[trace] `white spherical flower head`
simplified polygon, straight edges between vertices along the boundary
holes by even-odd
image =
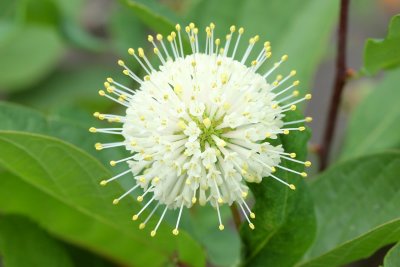
[[[236,28],[232,26],[224,44],[218,39],[214,39],[214,23],[206,28],[205,45],[201,49],[198,38],[198,30],[192,22],[185,30],[191,48],[192,54],[185,54],[183,44],[185,40],[180,26],[176,25],[176,31],[170,34],[165,42],[162,35],[148,37],[155,55],[162,64],[158,67],[154,67],[144,53],[143,48],[127,50],[142,67],[146,75],[143,79],[129,69],[123,61],[117,62],[124,68],[123,72],[137,82],[139,89],[133,90],[109,77],[105,83],[106,91],[100,91],[100,95],[104,96],[126,107],[126,114],[122,116],[96,113],[96,117],[123,124],[120,128],[93,128],[89,131],[123,135],[123,141],[109,144],[95,144],[97,149],[125,146],[130,153],[128,158],[110,162],[112,166],[124,162],[130,167],[120,174],[100,183],[104,185],[129,173],[135,177],[136,185],[114,201],[115,204],[138,188],[143,189],[136,200],[143,201],[148,194],[148,200],[141,210],[133,216],[134,221],[138,219],[146,208],[154,206],[147,217],[140,225],[141,230],[160,205],[164,206],[160,219],[150,235],[154,236],[168,209],[178,209],[178,215],[174,234],[179,234],[178,229],[183,207],[189,208],[196,204],[205,205],[209,203],[216,209],[220,230],[224,228],[220,214],[220,205],[237,203],[252,230],[254,226],[251,221],[255,216],[245,201],[249,189],[245,182],[261,182],[264,177],[270,177],[295,190],[295,186],[284,181],[273,174],[277,167],[306,177],[306,173],[300,173],[280,165],[282,157],[310,167],[310,162],[304,162],[294,159],[294,153],[287,153],[281,145],[273,146],[268,142],[268,138],[275,138],[280,134],[287,134],[291,131],[303,131],[305,126],[298,126],[312,118],[289,122],[282,122],[285,113],[295,109],[295,104],[312,97],[308,95],[295,100],[299,91],[291,91],[299,82],[288,82],[295,72],[291,72],[285,77],[279,76],[270,83],[266,80],[287,58],[286,54],[266,72],[257,72],[272,54],[269,42],[265,42],[260,51],[253,58],[253,48],[259,40],[258,36],[250,38],[248,46],[242,55],[238,55],[238,48],[244,31],[242,27],[236,32]]]

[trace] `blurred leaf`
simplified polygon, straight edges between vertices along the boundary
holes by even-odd
[[[23,217],[19,216],[0,216],[0,250],[5,266],[10,267],[42,267],[46,266],[69,267],[74,266],[67,252],[60,243],[51,237],[47,232],[40,228],[35,224]]]
[[[345,159],[371,153],[390,148],[400,148],[400,123],[400,108],[398,101],[400,98],[400,90],[397,88],[400,83],[400,70],[396,70],[386,73],[383,80],[375,86],[375,90],[366,97],[356,108],[351,116],[349,125],[342,152],[341,159]]]
[[[400,266],[400,243],[399,243],[392,247],[386,255],[384,259],[384,263],[383,267],[396,267]]]
[[[153,31],[159,32],[163,34],[168,34],[175,29],[175,24],[179,22],[178,17],[165,6],[156,1],[152,0],[119,0],[123,3],[129,7],[143,23],[150,27]],[[146,36],[142,38],[147,38]]]
[[[7,35],[5,39],[0,37],[0,90],[6,91],[22,89],[27,86],[37,82],[50,72],[54,68],[63,52],[63,46],[60,38],[56,32],[51,28],[39,26],[26,26],[14,32],[11,36]]]
[[[400,14],[392,18],[388,29],[388,33],[387,37],[383,40],[377,39],[368,39],[365,45],[364,52],[364,68],[370,73],[374,73],[382,69],[388,69],[396,67],[400,65]]]
[[[192,266],[204,266],[204,256],[200,247],[183,232],[176,238],[171,238],[171,228],[164,223],[159,229],[157,237],[152,239],[147,232],[139,231],[129,218],[132,213],[140,209],[138,203],[129,198],[123,200],[119,207],[112,207],[111,200],[123,193],[117,184],[100,189],[98,182],[111,176],[107,170],[90,156],[68,144],[53,138],[28,133],[0,131],[0,144],[2,151],[0,158],[0,165],[19,177],[1,177],[0,182],[0,209],[6,213],[10,212],[23,214],[33,219],[54,234],[61,238],[88,248],[122,263],[132,266],[161,266],[169,262],[177,255],[179,260]],[[157,217],[148,224],[153,226]]]
[[[244,37],[247,39],[259,33],[262,42],[258,46],[260,50],[264,41],[271,41],[272,47],[272,62],[280,59],[281,55],[288,54],[289,58],[288,62],[281,65],[275,75],[279,74],[286,75],[293,69],[297,70],[296,79],[301,80],[300,91],[304,92],[308,91],[319,63],[327,48],[327,42],[337,18],[339,1],[331,1],[309,0],[304,1],[292,0],[283,2],[277,0],[273,1],[257,0],[248,1],[242,0],[223,0],[219,1],[203,0],[192,11],[188,16],[188,20],[192,20],[201,27],[205,27],[211,22],[215,22],[217,35],[223,37],[228,33],[230,25],[244,26],[245,30]],[[242,50],[247,47],[248,41],[242,41]],[[259,50],[255,49],[250,58],[255,57]]]
[[[144,29],[143,25],[138,19],[133,11],[125,6],[123,6],[117,1],[110,15],[110,21],[108,25],[111,36],[112,44],[116,51],[121,55],[126,56],[128,48],[133,47],[146,47],[148,44],[146,35]]]
[[[254,223],[256,227],[254,231],[248,229],[247,224],[243,227],[241,232],[244,243],[245,257],[244,261],[246,266],[280,266],[278,267],[292,266],[299,260],[313,241],[315,234],[315,216],[312,201],[306,185],[300,176],[277,168],[276,176],[296,186],[296,190],[294,191],[270,177],[265,177],[261,184],[249,184],[256,201],[254,208],[256,216]],[[284,136],[280,139],[286,152],[295,152],[298,160],[305,160],[307,152],[307,142],[309,138],[309,134],[302,132],[293,132],[288,136]],[[284,160],[281,165],[300,172],[304,169],[304,165]],[[299,119],[299,115],[294,115],[290,114],[285,121],[290,121]]]
[[[400,212],[398,208],[400,204],[400,180],[398,176],[400,172],[400,152],[386,152],[352,160],[331,167],[328,171],[320,175],[316,181],[311,184],[311,190],[316,208],[318,226],[317,237],[312,247],[306,256],[304,263],[299,265],[303,267],[332,266],[341,266],[345,264],[371,255],[382,246],[400,240]]]

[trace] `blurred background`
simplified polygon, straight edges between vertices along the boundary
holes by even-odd
[[[80,139],[85,141],[82,147],[95,156],[93,145],[96,140],[85,131],[96,122],[92,115],[94,111],[107,111],[118,112],[118,107],[98,96],[97,91],[102,88],[106,77],[122,77],[121,71],[115,62],[119,59],[128,59],[127,51],[128,47],[148,47],[147,34],[154,34],[153,28],[146,21],[145,9],[138,12],[129,8],[129,1],[102,0],[0,0],[0,100],[21,105],[42,113],[54,120],[68,121],[86,130],[78,134]],[[311,54],[305,50],[315,51],[318,56],[310,60],[310,67],[306,71],[298,70],[300,77],[305,77],[304,86],[313,93],[313,99],[305,109],[306,114],[313,117],[311,148],[320,143],[334,76],[335,44],[335,32],[337,20],[337,4],[327,18],[322,35],[312,29],[296,29],[297,33],[287,40],[293,48],[290,52]],[[348,66],[357,73],[361,70],[364,44],[367,38],[382,38],[386,35],[388,22],[392,16],[400,11],[400,0],[352,0],[350,10],[348,46]],[[205,23],[223,21],[223,26],[231,24],[231,15],[224,4],[211,4],[207,1],[199,0],[154,0],[142,2],[166,16],[174,23],[183,24],[201,17],[200,27],[205,27]],[[198,224],[206,225],[199,232],[194,234],[202,243],[214,248],[210,249],[212,266],[229,266],[239,259],[239,239],[228,230],[223,235],[223,244],[208,231],[207,223],[203,221]],[[347,118],[359,101],[373,89],[375,84],[380,81],[380,75],[350,81],[346,87],[341,109],[339,125],[335,140],[336,154],[343,139]],[[286,25],[278,18],[268,19],[268,23],[254,26],[253,16],[242,17],[240,26],[249,27],[252,34],[257,34],[257,28],[271,28],[272,47],[277,36],[283,36],[277,43],[285,43]],[[76,260],[78,266],[113,266],[108,260],[81,249],[62,242],[69,250]],[[265,5],[257,7],[260,11],[257,17],[268,16],[269,5],[282,5],[282,1],[264,1]],[[296,43],[308,38],[315,39],[315,44],[304,47],[300,45],[302,51],[296,51]],[[297,6],[283,5],[281,9],[288,9],[288,15],[296,14]],[[221,256],[218,249],[227,249],[231,256],[227,259]],[[107,155],[97,156],[103,163],[107,163],[111,156]],[[234,8],[240,8],[241,1],[232,1],[230,5]],[[219,248],[228,242],[231,248]],[[319,12],[315,9],[309,20]],[[225,209],[224,214],[229,217],[229,211]],[[229,30],[218,28],[222,32]],[[274,26],[275,20],[279,26]]]

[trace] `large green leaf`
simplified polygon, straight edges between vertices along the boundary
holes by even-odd
[[[374,73],[382,69],[388,69],[396,67],[400,65],[400,14],[392,18],[388,29],[388,33],[387,37],[383,40],[377,39],[370,39],[366,41],[364,52],[364,69],[370,73]]]
[[[166,223],[162,224],[155,238],[151,238],[148,231],[139,231],[136,225],[130,221],[130,215],[140,209],[139,205],[129,198],[121,202],[120,206],[114,208],[110,201],[123,192],[117,183],[103,188],[99,186],[99,181],[112,175],[106,169],[91,157],[82,151],[64,142],[45,136],[16,132],[0,131],[0,145],[2,149],[0,156],[0,165],[19,177],[5,176],[0,179],[0,210],[6,213],[10,212],[23,214],[31,218],[55,235],[130,266],[160,266],[172,261],[176,258],[190,266],[204,266],[204,256],[202,250],[188,235],[183,232],[176,238],[172,238],[171,229]],[[155,225],[155,221],[150,221],[149,227]],[[133,187],[134,182],[131,178]]]
[[[250,230],[246,225],[241,229],[242,237],[245,245],[244,249],[245,255],[244,261],[246,266],[278,266],[283,267],[288,266],[293,266],[302,256],[311,244],[315,235],[315,215],[311,198],[307,186],[300,176],[289,172],[278,169],[275,175],[296,186],[296,190],[294,191],[276,181],[271,178],[264,178],[261,184],[249,184],[256,201],[254,209],[256,216],[254,223],[256,227],[254,231]],[[310,135],[305,132],[293,132],[288,136],[281,137],[282,144],[286,151],[296,153],[299,160],[305,160],[307,152],[307,141]],[[304,165],[284,160],[282,165],[302,173]],[[291,115],[286,119],[289,121],[297,119],[300,117]]]
[[[400,243],[399,243],[392,247],[386,255],[384,259],[384,263],[383,267],[396,267],[400,266]]]
[[[41,267],[46,266],[69,267],[74,266],[67,252],[59,242],[54,239],[45,231],[25,218],[18,216],[0,216],[0,253],[3,259],[4,265],[8,267]]]
[[[400,180],[398,176],[400,172],[400,152],[386,152],[356,159],[334,166],[318,177],[316,181],[311,184],[311,189],[316,207],[318,227],[316,240],[307,255],[304,261],[300,266],[309,267],[325,266],[323,267],[338,266],[372,255],[376,250],[385,245],[400,240],[400,212],[398,208],[400,204]]]
[[[400,90],[397,88],[400,83],[400,69],[385,73],[384,79],[376,85],[374,91],[363,100],[356,108],[351,117],[344,144],[341,159],[373,153],[384,149],[400,147],[400,107],[397,100],[400,99]]]

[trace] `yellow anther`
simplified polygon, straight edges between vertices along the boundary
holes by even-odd
[[[161,34],[157,34],[156,37],[157,40],[160,41],[164,38],[163,37]]]
[[[242,27],[240,28],[239,28],[238,32],[239,34],[243,34],[244,32],[244,28]]]
[[[211,33],[211,31],[210,27],[207,26],[205,30],[207,34],[208,33]]]
[[[116,164],[116,162],[112,160],[111,162],[110,160],[110,165],[113,166],[117,165]]]
[[[90,127],[89,130],[89,132],[94,133],[98,130],[94,127]]]
[[[251,63],[252,66],[256,66],[258,62],[257,60],[253,60]]]
[[[113,83],[115,81],[113,79],[109,77],[109,78],[106,79],[109,83]]]
[[[100,114],[99,112],[95,112],[93,115],[94,117],[98,118]]]
[[[190,27],[188,26],[187,27],[186,25],[185,30],[188,34],[190,31]]]
[[[266,55],[266,57],[267,59],[271,57],[272,55],[272,53],[271,52],[267,52]]]
[[[296,106],[296,105],[291,105],[290,108],[290,110],[294,111],[294,109],[295,111],[297,107]]]
[[[154,48],[153,50],[154,54],[158,55],[157,54],[159,53],[159,49],[158,48]]]
[[[220,48],[219,50],[219,54],[223,54],[224,52],[224,48]],[[220,63],[219,65],[221,65]],[[218,66],[218,63],[217,64]]]
[[[117,65],[124,66],[125,65],[124,61],[120,60],[119,59],[117,63],[119,64]]]
[[[260,35],[256,35],[253,37],[255,42],[258,42],[260,37],[258,36]]]
[[[154,229],[153,232],[152,230],[150,234],[152,238],[153,237],[156,235],[156,231]]]
[[[264,46],[265,48],[270,47],[270,43],[271,42],[267,41],[265,43],[264,41]]]
[[[191,63],[192,67],[195,67],[196,65],[196,61],[194,59]]]
[[[255,219],[256,215],[255,217],[255,213],[251,212],[250,215],[251,218],[254,219]]]
[[[189,25],[190,29],[194,29],[195,28],[195,24],[193,22],[189,23]]]
[[[100,143],[96,143],[95,145],[95,149],[98,150],[102,150],[103,148],[102,144]]]
[[[276,172],[276,168],[275,167],[271,167],[271,171],[272,173]]]
[[[129,71],[127,70],[123,70],[123,74],[125,75],[129,75]]]
[[[221,60],[217,60],[217,66],[221,66],[222,62]],[[222,50],[221,54],[223,52]],[[222,47],[222,49],[223,49],[223,48]]]
[[[226,73],[222,73],[224,74],[221,74],[221,82],[222,84],[226,84],[228,80],[228,75]]]
[[[204,119],[203,122],[203,123],[207,129],[211,126],[211,121],[208,117]]]
[[[150,161],[153,160],[153,157],[150,155],[146,155],[142,158],[146,161]]]
[[[214,23],[210,23],[210,27],[212,30],[215,29],[215,24]]]
[[[274,109],[278,108],[278,104],[273,104],[272,107],[272,109]]]
[[[138,51],[139,57],[142,57],[143,59],[144,55],[144,51],[141,47],[137,49],[139,50]]]
[[[254,230],[255,228],[255,227],[253,223],[249,223],[249,225],[250,229]]]
[[[135,54],[135,50],[133,48],[129,48],[128,50],[128,54],[133,55]]]
[[[104,82],[104,87],[106,88],[110,87],[110,83],[108,82]]]
[[[307,173],[306,172],[302,172],[301,175],[303,177],[307,177]]]
[[[279,85],[278,81],[274,81],[274,82],[271,84],[275,87]]]
[[[160,180],[160,178],[156,176],[153,180],[153,182],[157,184]]]
[[[218,139],[217,146],[220,147],[225,147],[226,146],[226,142],[224,140],[220,139],[219,141]]]
[[[271,47],[269,46],[267,47],[265,47],[265,51],[268,52],[272,51],[271,50]]]
[[[249,40],[249,44],[254,44],[256,42],[254,38],[250,38]]]
[[[100,183],[101,186],[105,186],[107,183],[107,181],[106,180],[102,180]]]
[[[223,106],[224,110],[229,110],[231,106],[230,104],[226,102],[226,104],[225,102]]]
[[[104,114],[100,114],[98,118],[101,120],[104,120],[105,119],[105,115]]]
[[[183,130],[184,130],[188,127],[187,126],[184,121],[180,120],[178,123],[178,126]]]
[[[176,229],[173,229],[172,234],[173,232],[173,235],[177,236],[179,233],[178,229],[174,228]]]
[[[172,43],[173,41],[173,39],[171,35],[168,35],[167,38],[168,41]]]
[[[291,153],[289,154],[291,158],[295,158],[296,157],[296,153]]]
[[[181,30],[181,28],[180,24],[176,24],[175,27],[176,30],[179,31]]]
[[[310,94],[306,94],[305,97],[306,100],[310,100],[312,97],[312,95]]]
[[[114,199],[113,202],[114,205],[116,205],[120,202],[119,201],[118,199]]]
[[[144,229],[146,225],[144,224],[146,223],[141,223],[139,226],[140,231],[141,230]]]
[[[297,80],[293,82],[294,87],[295,86],[298,86],[300,83],[301,82]]]
[[[296,97],[299,95],[299,91],[298,90],[294,90],[296,91],[293,91],[292,95]]]
[[[231,35],[229,34],[227,35],[226,36],[226,40],[230,40],[231,39]]]
[[[236,31],[236,29],[235,25],[232,25],[230,28],[230,32],[232,33]]]
[[[150,76],[149,75],[145,75],[144,78],[145,81],[150,81]]]
[[[196,197],[193,197],[192,200],[191,200],[194,205],[197,201]]]
[[[171,34],[170,34],[173,39],[177,38],[176,37],[176,33],[175,32],[171,32]]]
[[[221,204],[223,203],[223,200],[220,196],[218,199],[218,203]]]
[[[152,35],[148,35],[148,40],[149,42],[153,42],[154,40],[153,36]]]
[[[288,55],[283,55],[281,58],[282,61],[286,61],[288,59]]]
[[[165,100],[168,100],[169,98],[169,96],[166,92],[163,96],[164,101]]]
[[[224,230],[224,225],[222,224],[219,225],[219,230],[222,230],[220,231]]]
[[[307,167],[309,167],[313,164],[309,161],[307,161],[303,164]]]
[[[243,198],[246,198],[248,196],[248,192],[245,191],[244,190],[241,194]]]
[[[136,141],[132,141],[130,142],[131,146],[136,146],[137,144],[137,142]]]
[[[103,90],[99,90],[99,92],[98,92],[100,96],[105,96],[105,92]]]
[[[139,182],[143,183],[147,180],[143,177],[140,177],[139,180]]]
[[[290,189],[295,190],[296,188],[294,184],[290,184],[289,187]]]
[[[271,133],[266,133],[265,136],[267,138],[271,137]]]
[[[220,44],[220,39],[219,38],[215,40],[215,43],[218,47]]]
[[[305,120],[307,122],[311,122],[313,120],[312,117],[306,117]]]
[[[299,129],[299,131],[303,131],[307,128],[303,127],[305,126],[301,126],[297,129]]]
[[[296,75],[297,71],[296,73],[296,70],[292,70],[290,73],[290,76],[292,76]]]
[[[135,221],[138,219],[138,214],[137,216],[136,214],[132,216],[132,220]]]
[[[143,200],[143,196],[138,196],[137,199],[138,202],[142,202]]]

